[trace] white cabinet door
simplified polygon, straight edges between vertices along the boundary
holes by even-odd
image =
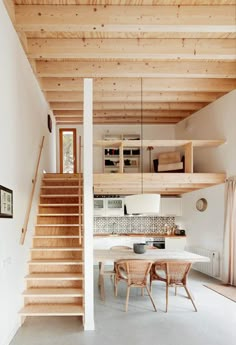
[[[166,237],[165,240],[165,249],[168,250],[184,250],[186,245],[186,237],[169,237],[171,238]]]
[[[173,197],[173,198],[168,197],[166,198],[161,198],[160,209],[160,216],[182,216],[182,199]]]

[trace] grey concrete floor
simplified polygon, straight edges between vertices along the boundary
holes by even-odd
[[[18,331],[10,345],[109,345],[144,345],[154,343],[161,345],[236,345],[236,303],[203,286],[207,282],[215,282],[215,280],[194,271],[190,272],[189,286],[194,296],[199,312],[195,312],[190,301],[185,296],[184,290],[180,288],[177,296],[174,296],[174,289],[170,289],[169,311],[165,314],[165,285],[160,282],[155,282],[153,288],[153,295],[158,311],[154,312],[153,308],[148,296],[141,297],[140,290],[132,289],[131,293],[128,313],[124,313],[124,307],[126,292],[125,285],[120,284],[119,295],[116,299],[113,295],[113,288],[109,277],[106,278],[106,303],[100,301],[97,289],[97,269],[95,269],[95,320],[96,330],[84,332],[79,318],[73,317],[43,317],[27,318],[23,326]]]

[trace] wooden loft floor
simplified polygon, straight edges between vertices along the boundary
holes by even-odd
[[[94,174],[94,194],[116,194],[123,195],[141,193],[158,193],[164,195],[179,195],[196,190],[205,188],[225,182],[226,176],[224,173],[142,173],[133,174],[127,173],[119,173],[113,174],[109,173],[107,174]]]

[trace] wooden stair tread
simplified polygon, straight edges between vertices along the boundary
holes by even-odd
[[[70,197],[78,197],[78,198],[83,196],[83,194],[79,194],[78,193],[74,194],[42,194],[39,196],[44,198],[47,197],[52,198],[59,197],[57,198]]]
[[[55,185],[51,186],[41,186],[41,189],[58,189],[56,188],[63,189],[78,189],[84,187],[81,185],[65,185],[67,186],[63,185]]]
[[[81,237],[77,235],[76,236],[74,235],[36,235],[32,237],[38,239],[39,238],[43,239],[41,238],[56,239],[78,239]],[[83,235],[80,236],[83,237]]]
[[[28,264],[33,265],[39,265],[43,264],[52,265],[83,265],[84,263],[83,261],[74,259],[68,260],[70,259],[36,259],[28,261]]]
[[[19,313],[23,316],[65,316],[80,315],[84,315],[84,310],[82,306],[73,304],[30,304],[32,305],[27,305],[21,309]]]
[[[84,215],[81,213],[38,213],[37,216],[40,217],[73,217],[71,216],[75,217],[78,217]]]
[[[83,180],[83,176],[69,177],[63,177],[57,176],[59,177],[43,177],[42,181],[79,181]]]
[[[83,204],[79,203],[66,203],[50,204],[45,204],[41,203],[40,202],[39,207],[65,207],[69,206],[67,207],[74,206],[80,206]]]
[[[45,280],[83,280],[83,277],[81,273],[31,273],[25,276],[26,281],[27,280],[35,280],[33,279],[42,280],[40,279]]]
[[[42,180],[45,181],[76,181],[80,180],[79,181],[83,180],[83,176],[81,174],[80,176],[72,177],[66,177],[68,176],[64,177],[63,176],[51,177],[43,177]]]
[[[81,227],[84,225],[80,224],[67,224],[69,223],[65,224],[58,224],[54,223],[56,224],[36,224],[37,227],[56,227],[54,226],[59,227]]]
[[[31,251],[81,251],[84,249],[81,247],[70,247],[66,246],[68,247],[37,247],[31,248]]]
[[[68,296],[72,297],[83,296],[84,294],[82,289],[77,288],[32,288],[28,289],[23,292],[23,296],[27,297],[27,296],[31,297],[35,296],[52,297],[64,297]]]

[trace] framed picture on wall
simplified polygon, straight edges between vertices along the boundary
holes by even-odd
[[[0,218],[13,218],[13,191],[7,188],[0,185]]]

